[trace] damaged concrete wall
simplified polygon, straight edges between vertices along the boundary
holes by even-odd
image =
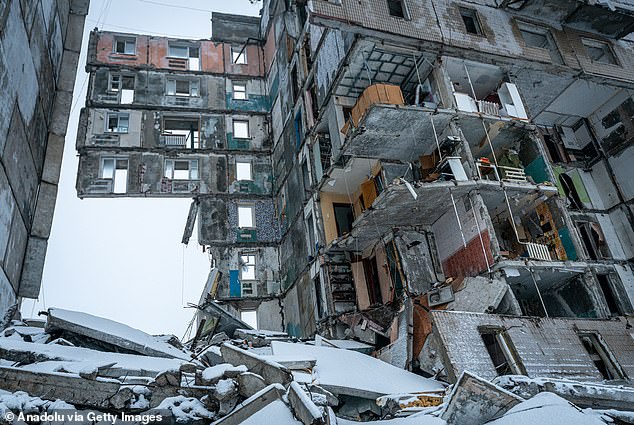
[[[599,320],[541,318],[525,318],[472,313],[431,311],[434,333],[439,339],[442,356],[450,381],[454,382],[463,371],[469,371],[486,379],[492,379],[498,375],[481,335],[485,329],[497,329],[508,337],[507,342],[529,377],[556,377],[600,382],[603,378],[579,337],[579,333],[597,333],[617,363],[628,375],[632,373],[634,366],[634,342],[625,329],[625,319]]]
[[[22,2],[14,0],[2,2],[0,9],[0,78],[3,82],[3,95],[0,101],[0,318],[15,303],[17,297],[38,298],[46,250],[55,206],[64,142],[81,46],[84,21],[88,10],[88,2],[61,0],[45,2]]]

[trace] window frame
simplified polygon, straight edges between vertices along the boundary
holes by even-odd
[[[103,180],[111,180],[111,193],[118,194],[127,194],[129,173],[129,158],[121,156],[105,156],[100,158],[99,167],[99,178]],[[112,161],[112,168],[109,176],[105,176],[105,165],[106,161]],[[121,173],[125,176],[121,186],[117,184],[118,180],[120,183],[121,178],[117,178],[118,175],[117,170],[125,170],[125,173]],[[125,168],[119,168],[119,161],[125,161]]]
[[[247,89],[247,83],[245,82],[232,82],[232,96],[233,100],[243,101],[248,100]],[[238,97],[237,98],[236,93],[242,93],[244,97]],[[236,87],[244,87],[244,90],[236,90]]]
[[[113,53],[117,54],[135,56],[137,55],[136,44],[136,37],[126,36],[115,36],[113,43]],[[123,52],[118,51],[119,43],[123,43]],[[129,52],[128,49],[129,44],[132,44],[132,53]]]
[[[200,81],[197,79],[190,79],[184,78],[168,77],[166,80],[166,86],[165,90],[166,96],[187,97],[193,97],[197,98],[200,97]],[[189,89],[187,94],[178,91],[178,84],[184,82],[188,83],[188,89]],[[171,92],[170,86],[173,86],[173,92]],[[195,90],[191,89],[195,86]],[[196,93],[191,93],[194,91]]]
[[[235,119],[236,118],[232,119],[232,130],[233,138],[236,139],[244,140],[248,140],[251,138],[250,131],[250,124],[249,119],[239,119],[241,118]],[[236,136],[236,124],[246,124],[246,137],[240,137]]]
[[[538,49],[548,51],[552,63],[560,65],[564,64],[563,57],[555,39],[550,29],[544,26],[538,25],[528,22],[517,20],[516,24],[523,42],[529,48]],[[525,33],[530,33],[536,35],[540,35],[544,37],[548,47],[535,46],[529,44],[524,34]]]
[[[237,205],[237,227],[240,229],[256,229],[256,225],[255,204],[248,204],[244,203]],[[250,212],[250,226],[242,225],[240,218],[241,217],[240,210],[248,209]]]
[[[108,134],[128,134],[130,126],[130,113],[124,112],[118,112],[110,111],[106,113],[106,118],[104,122],[105,126],[104,132]],[[117,126],[111,132],[110,127],[110,118],[116,116],[117,120]],[[125,116],[127,120],[127,126],[125,127],[125,131],[121,131],[122,128],[120,124],[121,120],[120,119]]]
[[[197,158],[165,158],[164,163],[163,178],[166,178],[172,181],[195,181],[199,180],[199,164]],[[179,178],[175,178],[176,164],[178,162],[188,162],[188,179]],[[169,176],[168,173],[169,169],[171,172]],[[193,163],[195,166],[191,167]],[[171,163],[170,167],[167,166]]]
[[[584,47],[586,55],[590,59],[592,63],[596,63],[604,65],[608,65],[621,66],[619,59],[611,43],[596,38],[586,37],[581,36],[581,43]],[[607,52],[612,61],[604,62],[606,61],[595,60],[591,54],[590,48],[599,49],[604,46],[602,58]]]
[[[388,14],[391,18],[408,20],[409,18],[408,8],[405,0],[386,0],[386,7],[387,5]],[[392,14],[391,11],[390,6],[390,2],[399,2],[401,7],[402,15],[402,16]]]
[[[231,53],[230,57],[233,65],[248,65],[247,50],[247,45],[243,46],[238,46],[230,45]],[[239,61],[237,60],[243,58]]]
[[[460,6],[458,6],[459,15],[460,15],[466,34],[476,36],[485,37],[478,11],[472,8]],[[470,32],[464,18],[471,18],[474,24],[476,32]]]
[[[253,181],[253,165],[252,161],[246,160],[236,160],[236,170],[235,177],[236,181]],[[241,173],[239,170],[239,164],[246,165],[248,165],[248,178],[238,178]]]

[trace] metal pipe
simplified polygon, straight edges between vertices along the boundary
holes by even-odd
[[[456,205],[455,200],[451,191],[450,189],[449,191],[452,202],[454,211],[458,224],[462,239],[463,243],[463,245],[466,249],[466,245],[467,246],[465,237],[463,231]]]
[[[487,272],[490,273],[491,271],[483,240],[479,223],[471,197],[469,195],[469,201],[473,214],[475,220],[478,233],[483,254],[487,267]]]
[[[528,269],[532,279],[544,311],[546,317],[548,318],[549,316],[544,302],[536,280],[533,273],[532,269],[528,268],[530,269]]]

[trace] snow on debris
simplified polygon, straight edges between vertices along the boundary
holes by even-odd
[[[206,409],[203,403],[199,400],[195,398],[190,398],[183,396],[177,396],[164,399],[156,408],[151,411],[170,410],[177,423],[189,423],[193,420],[204,419],[214,419],[215,414]]]
[[[245,420],[240,423],[243,425],[260,425],[264,424],[285,425],[300,425],[303,423],[295,419],[288,406],[281,400],[275,400],[267,405]]]
[[[80,328],[91,334],[94,332],[111,336],[116,338],[120,338],[138,346],[145,347],[157,353],[161,353],[168,357],[174,358],[189,359],[188,355],[182,351],[158,338],[119,322],[85,313],[57,308],[49,308],[49,315],[60,321],[71,323],[76,327]]]
[[[410,393],[444,391],[445,387],[439,382],[432,379],[425,378],[394,366],[370,356],[349,350],[273,341],[271,345],[274,355],[295,356],[300,359],[315,358],[317,362],[313,372],[314,383],[325,386],[356,389],[381,395],[406,392]]]
[[[227,363],[223,363],[204,369],[202,373],[202,379],[207,382],[213,381],[218,379],[222,377],[227,369],[233,368],[233,365]]]
[[[376,425],[446,425],[447,422],[437,417],[426,415],[427,416],[422,416],[390,419],[368,422],[369,424]],[[337,425],[357,425],[363,422],[352,421],[340,418],[337,418]]]
[[[520,403],[509,410],[502,418],[489,422],[490,425],[532,425],[536,424],[545,425],[606,425],[605,421],[601,419],[601,414],[586,413],[571,403],[553,393],[544,392],[536,395],[530,399]]]

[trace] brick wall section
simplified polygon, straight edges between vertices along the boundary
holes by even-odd
[[[461,249],[453,254],[442,263],[444,275],[448,277],[467,276],[476,276],[487,269],[487,264],[485,260],[481,242],[479,237],[476,237],[467,243],[466,247]],[[489,265],[493,264],[493,258],[490,249],[490,239],[488,229],[481,233]]]
[[[144,35],[136,35],[136,55],[131,55],[121,54],[114,52],[114,44],[117,36],[124,37],[135,37],[135,35],[108,33],[103,32],[99,34],[96,46],[96,58],[97,62],[127,66],[139,66],[147,64],[148,45],[149,37]]]
[[[497,374],[478,330],[479,326],[493,326],[505,328],[526,370],[529,377],[542,377],[575,379],[587,381],[601,381],[602,377],[594,365],[577,335],[575,330],[599,332],[620,365],[628,376],[634,375],[634,340],[626,326],[626,320],[622,318],[611,320],[533,318],[502,316],[475,313],[431,311],[434,331],[441,341],[450,379],[455,380],[465,369],[487,379],[493,379]]]

